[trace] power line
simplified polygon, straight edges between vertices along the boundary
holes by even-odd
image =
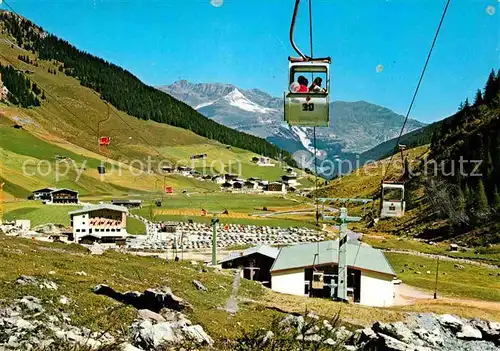
[[[442,14],[440,21],[435,34],[428,54],[422,71],[415,90],[410,104],[408,109],[400,132],[396,142],[396,148],[399,144],[400,140],[402,136],[410,114],[414,104],[422,82],[429,62],[435,45],[438,37],[448,9],[451,0],[447,0],[447,2]],[[387,167],[383,177],[383,181],[385,180],[394,157],[395,153],[393,153],[390,158],[389,163]]]

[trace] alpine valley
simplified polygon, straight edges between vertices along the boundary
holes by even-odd
[[[299,163],[305,154],[310,158],[314,153],[313,134],[313,128],[291,127],[283,122],[283,100],[257,89],[245,90],[230,84],[210,83],[192,83],[185,80],[179,80],[170,85],[160,86],[159,89],[186,103],[207,117],[231,128],[261,137],[293,154]],[[334,101],[331,105],[331,120],[329,128],[316,128],[317,154],[321,159],[352,158],[380,144],[397,136],[400,130],[404,116],[398,114],[387,108],[363,101],[352,102]],[[404,134],[425,126],[425,124],[409,118]]]

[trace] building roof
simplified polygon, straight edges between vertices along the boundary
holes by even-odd
[[[300,268],[312,267],[316,253],[319,257],[316,258],[315,265],[338,264],[338,240],[332,240],[313,243],[308,243],[285,247],[281,249],[271,269],[271,272]],[[395,272],[383,253],[384,252],[367,245],[347,242],[347,265],[352,268],[377,272],[396,276]]]
[[[107,204],[98,204],[100,205],[96,205],[86,206],[81,209],[72,211],[67,213],[71,216],[72,215],[73,215],[91,212],[93,211],[106,209],[128,213],[128,209],[126,207],[122,206]]]
[[[142,200],[134,199],[114,199],[113,198],[112,203],[119,203],[136,204],[142,204]]]
[[[66,191],[71,192],[77,194],[78,194],[78,191],[66,188],[58,188],[54,190],[50,193],[56,193],[62,191]]]
[[[266,245],[259,245],[261,246],[256,246],[245,250],[240,252],[234,252],[225,257],[218,262],[221,263],[231,261],[235,259],[248,256],[257,253],[275,259],[278,255],[279,249]]]
[[[51,192],[55,190],[56,190],[56,188],[52,188],[50,187],[48,188],[44,188],[37,190],[33,191],[33,193],[46,192]]]

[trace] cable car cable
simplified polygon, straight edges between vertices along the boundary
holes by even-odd
[[[431,46],[428,54],[422,71],[415,90],[410,104],[408,109],[401,129],[398,138],[396,142],[396,146],[399,145],[402,136],[414,104],[422,82],[429,62],[443,23],[449,7],[451,0],[447,0],[446,4],[444,9]],[[387,176],[389,170],[392,163],[395,152],[390,157],[389,163],[387,167],[383,177],[382,182],[384,182]]]

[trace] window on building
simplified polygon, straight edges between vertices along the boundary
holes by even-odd
[[[80,229],[76,229],[76,232],[80,232]]]

